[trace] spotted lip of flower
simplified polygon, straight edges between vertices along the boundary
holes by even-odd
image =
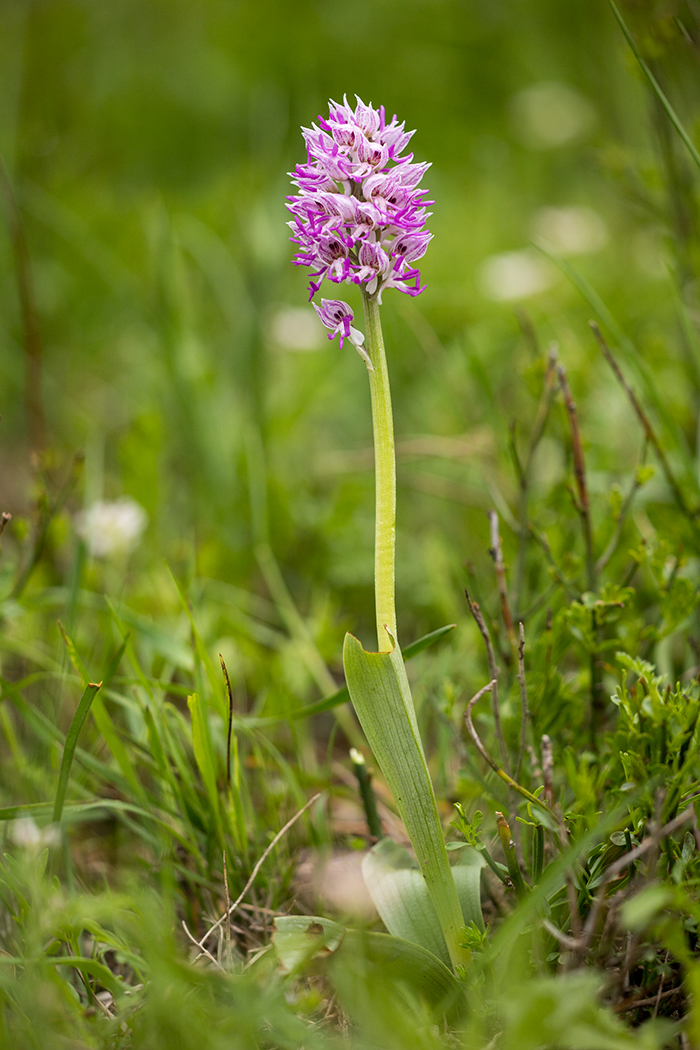
[[[365,105],[358,96],[356,106],[331,102],[328,118],[319,117],[319,125],[301,129],[307,146],[307,163],[298,165],[292,177],[299,193],[289,197],[291,240],[299,246],[293,263],[310,268],[310,300],[326,278],[336,283],[362,284],[380,303],[382,291],[389,286],[413,297],[423,290],[415,263],[424,254],[432,235],[424,227],[429,216],[426,192],[418,186],[430,164],[413,162],[413,154],[401,155],[413,135],[395,117],[387,124],[384,109]]]
[[[332,339],[337,335],[341,336],[339,344],[341,348],[346,337],[359,351],[364,343],[364,335],[350,325],[355,316],[350,306],[343,301],[322,299],[320,308],[316,303],[312,304],[323,325],[331,330],[328,338]]]

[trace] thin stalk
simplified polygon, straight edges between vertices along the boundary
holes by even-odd
[[[529,717],[529,712],[525,672],[524,653],[525,640],[523,623],[519,623],[520,640],[518,650],[518,678],[521,696],[521,733],[519,750],[514,779],[519,780],[525,751],[527,736],[527,728]]]
[[[490,868],[499,880],[500,882],[505,883],[507,878],[506,873],[507,869],[502,865],[495,861],[487,849],[485,847],[479,850],[479,851]]]
[[[512,777],[502,769],[498,765],[486,749],[474,727],[471,713],[474,706],[483,696],[493,688],[495,679],[476,693],[468,703],[464,716],[466,728],[477,749],[487,763],[494,771],[507,785],[529,801],[549,813],[549,806],[539,798],[521,785]]]
[[[589,321],[589,325],[618,381],[624,390],[649,442],[655,450],[668,484],[683,515],[697,528],[698,509],[690,508],[686,501],[682,490],[674,474],[658,437],[645,411],[631,386],[625,378],[618,364],[604,338],[597,324],[593,321]]]
[[[0,189],[5,202],[9,230],[14,258],[16,280],[20,305],[24,339],[25,385],[25,405],[29,443],[32,452],[41,452],[48,444],[48,433],[42,391],[42,339],[35,293],[31,263],[23,219],[11,179],[4,162],[0,156]]]
[[[544,864],[544,827],[538,824],[533,831],[533,846],[532,879],[535,886],[540,880],[542,876]]]
[[[219,654],[221,666],[224,677],[228,701],[228,717],[227,736],[226,759],[226,784],[230,789],[231,783],[231,754],[232,734],[234,715],[234,709],[233,696],[228,671],[223,656]]]
[[[543,775],[544,790],[543,794],[549,808],[553,810],[554,806],[553,767],[553,751],[550,737],[545,733],[541,739],[542,776]]]
[[[365,815],[366,822],[370,836],[378,841],[384,836],[381,822],[378,812],[374,793],[371,782],[371,775],[368,769],[363,755],[356,748],[350,748],[350,756],[354,773],[356,777]]]
[[[590,510],[584,455],[575,402],[572,397],[566,377],[564,366],[560,364],[556,367],[570,422],[575,477],[578,495],[578,508],[581,518],[585,545],[587,586],[590,591],[597,590],[597,578]]]
[[[367,356],[372,408],[376,488],[375,544],[375,605],[378,645],[378,653],[366,653],[353,637],[347,634],[344,649],[344,663],[349,690],[354,706],[378,763],[393,793],[413,845],[439,921],[452,964],[456,968],[469,962],[470,952],[461,944],[463,916],[448,858],[434,792],[417,725],[413,703],[397,638],[395,603],[395,540],[396,484],[395,449],[389,380],[377,300],[362,288],[365,325],[365,348]],[[382,700],[383,690],[385,703],[380,717],[376,707]],[[395,741],[400,739],[402,750],[397,755]]]
[[[557,344],[553,343],[550,347],[545,374],[543,391],[533,426],[524,462],[518,472],[520,490],[519,513],[519,537],[515,576],[515,589],[512,603],[518,612],[519,617],[523,617],[522,606],[525,572],[526,551],[529,537],[528,522],[528,509],[531,472],[536,453],[545,429],[556,390],[555,382],[557,357]]]
[[[610,5],[630,47],[659,101],[696,164],[700,167],[700,154],[688,134],[675,111],[649,67],[642,57],[630,32],[616,4],[610,0]]]
[[[572,397],[567,381],[565,367],[559,363],[557,371],[570,423],[575,475],[578,498],[575,503],[581,518],[585,548],[586,574],[587,589],[592,592],[597,591],[597,572],[584,455],[575,402]],[[591,615],[594,649],[590,654],[591,717],[590,721],[591,743],[595,746],[605,709],[597,651],[599,634],[593,609]]]
[[[226,851],[224,850],[222,855],[223,859],[223,873],[225,894],[226,912],[226,919],[224,935],[225,947],[226,951],[225,954],[227,967],[230,968],[232,963],[231,927],[230,910],[230,898],[227,873],[226,858]]]
[[[491,544],[490,553],[494,562],[503,620],[511,650],[511,656],[517,652],[517,645],[512,614],[510,608],[506,575],[502,551],[502,544],[499,529],[498,512],[490,509],[487,513],[489,519]]]
[[[38,519],[33,547],[27,562],[20,570],[10,593],[10,597],[15,600],[20,597],[40,561],[48,539],[50,526],[63,508],[79,478],[84,462],[82,453],[78,453],[74,458],[69,474],[55,501],[51,503],[47,484],[46,490],[40,494],[38,501]]]
[[[375,493],[376,505],[375,528],[375,605],[378,645],[379,652],[389,652],[398,644],[395,605],[395,531],[396,509],[396,464],[392,409],[388,374],[378,302],[362,287],[362,295],[365,323],[366,348],[371,364],[369,375],[372,411],[375,458]]]
[[[492,681],[491,696],[495,730],[498,741],[504,768],[509,769],[510,765],[509,755],[501,724],[498,691],[498,677],[501,669],[496,665],[495,654],[489,632],[479,605],[476,601],[472,601],[466,588],[465,595],[472,615],[482,635],[485,644],[490,675]]]
[[[513,884],[517,898],[521,900],[526,896],[528,888],[523,879],[517,856],[515,844],[512,836],[510,827],[502,812],[496,811],[497,829],[499,837],[504,854],[510,878]]]
[[[558,584],[575,600],[579,600],[581,596],[581,591],[576,587],[574,583],[567,578],[557,564],[552,553],[549,543],[545,534],[541,532],[530,522],[528,525],[528,531],[542,549],[551,571],[552,575]]]

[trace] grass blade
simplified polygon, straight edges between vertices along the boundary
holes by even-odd
[[[66,738],[60,770],[57,790],[53,814],[53,821],[57,823],[61,818],[71,769],[79,735],[94,699],[102,685],[101,683],[89,683],[83,693],[72,721]]]
[[[188,697],[188,706],[191,714],[193,747],[195,759],[201,775],[213,814],[215,824],[223,840],[223,830],[221,826],[220,804],[217,783],[215,757],[210,736],[207,715],[199,695],[195,693]]]
[[[551,250],[543,243],[533,242],[535,248],[551,261],[571,282],[578,290],[612,335],[624,354],[627,363],[634,372],[635,378],[643,387],[645,395],[654,406],[659,418],[669,434],[675,440],[678,453],[682,456],[684,468],[690,476],[694,476],[694,463],[682,430],[668,405],[662,396],[658,384],[637,347],[625,334],[598,293],[569,260]]]
[[[670,102],[647,64],[642,57],[626,24],[614,0],[610,0],[610,5],[632,51],[647,79],[669,118],[696,163],[700,169],[700,154],[688,134]]]

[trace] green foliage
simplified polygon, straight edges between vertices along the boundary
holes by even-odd
[[[346,930],[339,924],[317,916],[281,916],[276,921],[274,944],[282,966],[287,971],[299,970],[313,958],[321,960],[337,972],[348,957],[352,957],[352,964],[368,965],[376,969],[398,987],[405,982],[435,1010],[438,1019],[455,1008],[460,997],[459,984],[445,963],[440,961],[431,953],[414,942],[380,933]],[[339,982],[342,989],[344,983],[341,976]]]
[[[343,664],[350,697],[368,742],[383,772],[417,855],[419,867],[441,932],[437,941],[444,939],[449,959],[453,966],[463,961],[458,936],[463,922],[473,917],[463,915],[449,864],[437,808],[436,800],[424,752],[402,655],[397,646],[390,652],[366,652],[356,638],[348,632],[343,646]],[[379,843],[379,851],[388,848]]]
[[[0,4],[0,147],[5,224],[0,235],[1,511],[0,545],[0,1046],[130,1050],[291,1048],[654,1048],[700,1045],[698,765],[700,548],[698,446],[700,237],[696,169],[698,19],[692,4],[620,4],[627,40],[607,3],[502,0],[320,4],[49,0]],[[400,637],[419,639],[408,673],[438,816],[459,836],[446,846],[465,921],[456,934],[469,961],[456,977],[417,944],[428,893],[402,842],[409,763],[396,742],[394,797],[373,771],[384,840],[372,849],[346,755],[365,741],[347,706],[340,653],[346,629],[365,639],[371,632],[372,483],[366,374],[356,355],[329,345],[305,301],[304,278],[289,265],[283,175],[304,155],[299,131],[333,98],[356,91],[416,126],[415,156],[431,160],[434,241],[421,265],[427,291],[415,301],[388,292],[383,310],[399,452],[398,599]],[[379,911],[391,933],[413,931],[399,948],[347,892],[328,903],[315,864],[360,847],[377,901],[377,859],[393,851]],[[88,508],[128,493],[148,513],[141,541],[99,554],[81,523]],[[271,943],[286,927],[305,946],[309,924],[340,930],[338,945],[313,943],[284,970]],[[566,366],[585,468],[587,511],[556,363]],[[466,703],[494,674],[499,691],[473,706],[473,724],[490,762],[463,729]],[[480,606],[493,648],[492,662],[461,598],[464,585]],[[504,578],[493,572],[487,508],[498,509]],[[621,375],[612,374],[587,325],[595,316]],[[42,374],[32,372],[32,323],[40,335]],[[535,285],[513,295],[508,266]],[[525,631],[523,682],[518,678],[518,623]],[[459,992],[447,1023],[443,991]],[[212,927],[233,901],[232,923]],[[511,792],[494,765],[527,793]],[[321,797],[275,839],[316,793]]]
[[[458,814],[458,818],[450,824],[464,836],[468,845],[477,850],[484,848],[483,843],[479,835],[479,828],[483,821],[485,815],[479,810],[475,811],[471,820],[468,819],[460,802],[454,804]]]

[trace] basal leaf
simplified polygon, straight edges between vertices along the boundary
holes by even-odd
[[[390,934],[423,946],[449,966],[449,955],[434,906],[431,900],[428,888],[415,860],[406,849],[387,837],[378,842],[364,858],[362,867],[365,883],[381,917]],[[478,853],[465,845],[460,857],[460,863],[450,868],[462,910],[465,925],[475,923],[481,931],[484,927],[480,903],[480,872],[484,862]]]
[[[460,932],[464,922],[459,901],[450,868],[435,797],[421,741],[403,660],[398,647],[389,653],[367,653],[353,635],[347,633],[344,646],[344,666],[349,692],[357,715],[374,755],[391,791],[414,848],[420,869],[427,883],[453,965],[468,960],[469,954],[460,947]]]
[[[292,971],[310,961],[330,964],[331,979],[335,968],[359,958],[376,967],[384,979],[406,983],[439,1013],[447,1013],[463,1000],[462,988],[446,965],[424,948],[397,937],[368,931],[347,929],[334,921],[319,916],[278,916],[275,921],[274,945],[283,968]]]

